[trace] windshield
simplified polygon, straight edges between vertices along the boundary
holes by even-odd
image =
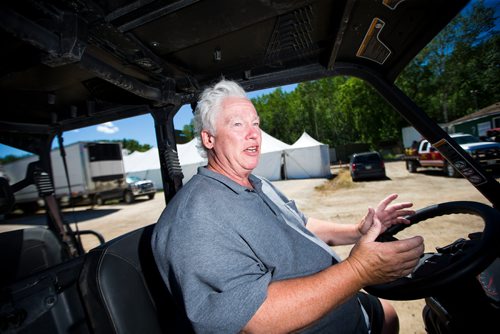
[[[353,162],[358,163],[373,163],[380,162],[381,159],[379,155],[377,154],[366,154],[368,155],[363,155],[355,156],[353,160]]]
[[[139,177],[135,176],[129,176],[126,178],[126,182],[129,183],[131,183],[136,182],[142,180]]]
[[[475,143],[480,142],[480,139],[474,136],[470,135],[466,135],[462,136],[454,137],[452,138],[459,144],[464,144]]]

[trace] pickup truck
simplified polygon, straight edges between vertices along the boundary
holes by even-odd
[[[151,180],[146,179],[142,179],[136,176],[127,176],[126,179],[127,185],[127,189],[124,194],[124,201],[128,204],[134,202],[137,197],[143,196],[147,196],[150,200],[154,198],[156,193],[156,188],[154,182]]]
[[[446,160],[436,148],[427,140],[423,138],[415,148],[406,148],[404,159],[406,163],[407,170],[411,173],[415,173],[419,167],[432,168],[441,168],[445,174],[450,177],[457,177],[461,175],[456,168]],[[494,142],[482,141],[478,138],[469,134],[458,133],[450,135],[460,146],[483,166],[487,170],[500,169],[500,143]]]

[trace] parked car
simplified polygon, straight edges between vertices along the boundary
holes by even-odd
[[[150,200],[154,198],[156,192],[156,188],[153,181],[146,179],[142,179],[136,176],[127,176],[126,179],[127,186],[127,190],[125,191],[123,199],[128,204],[134,202],[137,197],[147,196]]]
[[[354,153],[351,157],[349,165],[350,172],[353,182],[361,179],[381,179],[386,178],[385,164],[381,155],[375,151],[370,152]]]

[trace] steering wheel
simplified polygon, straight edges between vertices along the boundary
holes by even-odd
[[[412,274],[388,283],[369,286],[365,287],[366,292],[385,299],[400,300],[408,300],[419,299],[431,296],[440,290],[462,278],[473,277],[477,275],[487,267],[494,259],[500,255],[499,247],[500,243],[500,212],[494,208],[482,203],[466,201],[458,201],[456,202],[448,202],[430,206],[417,211],[414,215],[407,217],[410,221],[409,225],[403,224],[393,225],[378,237],[377,241],[386,242],[397,240],[394,235],[410,226],[431,218],[444,215],[459,213],[472,214],[481,217],[484,223],[484,228],[482,232],[469,234],[468,239],[460,239],[449,245],[437,249],[437,253],[424,253]]]

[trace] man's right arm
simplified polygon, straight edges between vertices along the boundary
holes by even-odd
[[[374,226],[374,231],[362,237],[352,250],[350,255],[347,259],[316,274],[304,277],[272,282],[268,288],[268,294],[264,302],[244,328],[242,332],[247,333],[271,332],[270,330],[278,332],[289,332],[306,327],[321,318],[333,309],[352,297],[361,289],[366,286],[388,282],[407,275],[412,271],[423,251],[423,239],[418,237],[386,243],[374,242],[378,234]]]

